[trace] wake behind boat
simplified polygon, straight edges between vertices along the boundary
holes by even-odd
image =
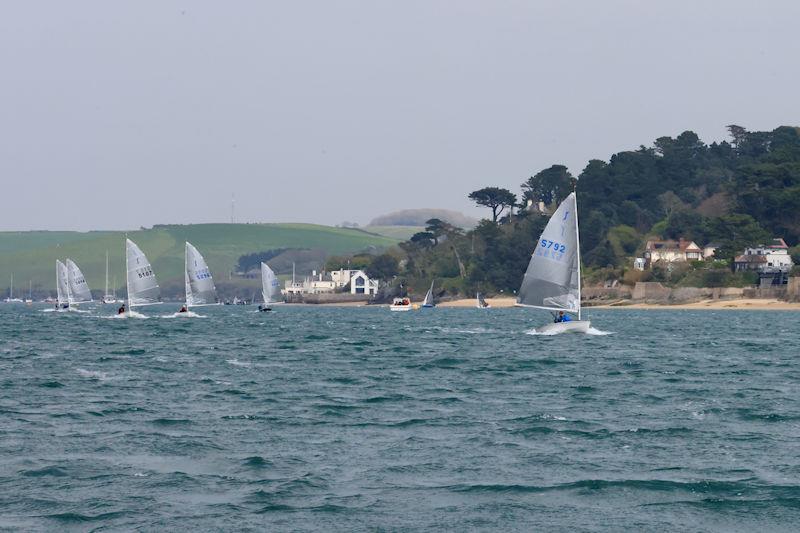
[[[555,334],[571,332],[588,333],[591,322],[581,319],[580,255],[576,195],[573,191],[559,206],[549,221],[543,232],[533,253],[520,288],[516,305],[547,310],[554,314],[554,322],[535,329],[537,334]],[[574,314],[578,320],[573,320],[570,314]]]

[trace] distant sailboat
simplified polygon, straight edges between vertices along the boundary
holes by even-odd
[[[115,293],[112,295],[109,291],[109,254],[107,249],[106,254],[105,277],[105,289],[104,294],[101,301],[106,304],[111,303],[117,303],[117,299]]]
[[[434,284],[434,280],[432,280],[431,286],[427,292],[423,301],[422,306],[424,308],[430,308],[435,307],[433,292]]]
[[[19,298],[14,298],[13,293],[13,272],[11,275],[11,280],[10,284],[9,295],[5,300],[6,303],[19,303],[23,302],[23,300]]]
[[[56,305],[57,309],[68,309],[70,297],[69,293],[68,274],[66,265],[58,259],[56,262],[56,278],[57,300]]]
[[[261,265],[262,291],[263,304],[259,306],[259,311],[271,311],[271,305],[278,302],[279,286],[279,282],[274,272],[266,263],[262,262]]]
[[[128,300],[127,316],[131,316],[133,312],[133,307],[156,304],[160,303],[160,289],[151,266],[146,256],[132,240],[126,238],[126,280]]]
[[[476,295],[476,307],[484,309],[485,308],[490,308],[490,306],[486,301],[482,294],[479,291]]]
[[[206,262],[203,257],[191,243],[185,242],[185,308],[204,305],[215,305],[217,301],[216,291],[212,276]]]
[[[68,293],[68,297],[69,305],[92,302],[91,292],[83,274],[75,262],[68,258],[66,262]]]
[[[531,258],[520,289],[516,305],[542,309],[557,313],[556,322],[537,328],[536,333],[587,332],[591,322],[581,320],[581,301],[580,256],[576,195],[573,191],[559,206],[549,221],[539,240]],[[564,312],[577,315],[577,320],[573,320]]]

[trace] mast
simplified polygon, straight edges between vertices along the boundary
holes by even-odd
[[[67,282],[66,286],[67,292],[67,301],[70,306],[72,303],[72,299],[70,281],[71,276],[70,271],[71,269],[67,266],[66,265],[67,277]]]
[[[185,289],[185,304],[188,310],[189,302],[190,282],[189,280],[188,269],[189,264],[188,263],[189,260],[188,255],[188,242],[186,242],[185,247],[185,262],[184,267]]]
[[[125,252],[126,262],[126,287],[128,302],[128,314],[130,317],[131,309],[131,302],[130,283],[129,262],[127,246],[128,246],[126,241],[126,248]]]
[[[10,289],[9,296],[9,300],[13,299],[13,273],[11,273]]]
[[[106,255],[105,276],[105,288],[104,297],[108,296],[109,292],[108,290],[108,286],[109,276],[108,278],[109,270],[109,257],[108,250],[106,250]]]
[[[577,196],[576,190],[575,193],[575,225],[577,249],[577,270],[578,308],[577,316],[579,321],[581,320],[581,263],[580,250],[579,227],[578,219]]]

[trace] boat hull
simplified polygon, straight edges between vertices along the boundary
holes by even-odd
[[[406,311],[410,311],[413,307],[410,305],[390,305],[390,310],[394,312]]]
[[[564,333],[587,333],[590,326],[590,321],[576,320],[571,321],[546,324],[536,329],[536,333],[554,335]]]

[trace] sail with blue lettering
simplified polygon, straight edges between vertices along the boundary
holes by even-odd
[[[563,311],[580,314],[580,259],[576,197],[574,191],[558,207],[542,233],[531,258],[518,294],[517,305],[540,308],[555,311]]]
[[[185,278],[186,306],[208,305],[217,303],[216,292],[214,282],[208,266],[202,255],[199,252],[191,243],[186,242],[185,247]]]

